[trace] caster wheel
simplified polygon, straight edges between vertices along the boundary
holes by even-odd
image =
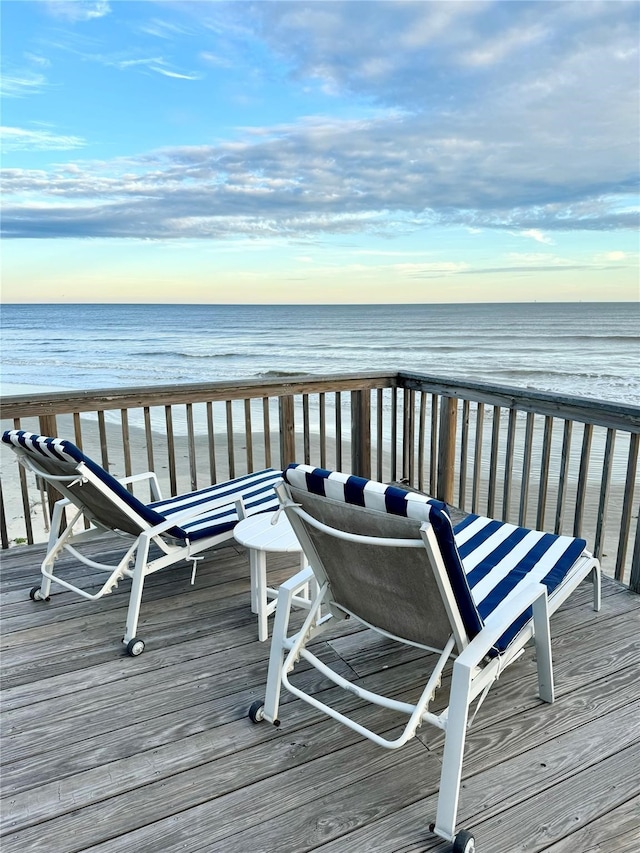
[[[258,723],[264,720],[264,704],[262,700],[257,700],[250,706],[248,714],[249,717],[253,723]]]
[[[456,834],[453,847],[453,853],[475,853],[476,849],[474,836],[467,831],[462,830]]]
[[[42,601],[49,602],[51,597],[46,597],[42,595],[40,587],[36,586],[31,589],[29,593],[30,599],[34,601]]]
[[[127,654],[133,657],[141,655],[144,651],[145,645],[144,641],[138,638],[133,638],[127,643],[126,650]]]

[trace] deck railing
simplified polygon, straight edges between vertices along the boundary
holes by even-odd
[[[155,386],[2,398],[2,425],[69,438],[116,476],[126,476],[141,470],[155,470],[166,495],[187,491],[264,467],[281,467],[296,460],[386,481],[400,481],[470,511],[532,527],[585,537],[606,571],[640,593],[640,549],[637,500],[640,407],[415,374],[382,373],[292,377],[280,382],[270,380]],[[1,453],[0,522],[1,547],[44,541],[52,500],[7,452]]]

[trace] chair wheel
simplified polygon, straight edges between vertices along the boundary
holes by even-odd
[[[40,587],[36,586],[30,590],[29,595],[30,599],[34,601],[42,601],[49,602],[51,597],[46,596],[46,597],[42,595]]]
[[[144,641],[139,638],[133,638],[127,643],[126,650],[127,654],[133,657],[141,655],[144,651],[145,645]]]
[[[475,853],[476,849],[474,836],[467,831],[462,830],[456,834],[453,846],[453,853]]]
[[[249,717],[253,723],[258,723],[264,720],[264,704],[262,700],[256,700],[250,707],[248,713]]]

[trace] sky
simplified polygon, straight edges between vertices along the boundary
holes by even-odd
[[[7,302],[350,303],[634,301],[640,299],[638,217],[640,4],[631,0],[383,2],[152,0],[4,0],[0,5],[2,32],[2,301]]]

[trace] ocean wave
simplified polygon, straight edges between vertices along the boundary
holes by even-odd
[[[267,370],[269,371],[259,372],[254,375],[258,378],[281,378],[294,377],[314,373],[317,371],[296,370],[298,371],[274,370]]]
[[[564,370],[560,369],[527,367],[528,368],[511,368],[503,367],[500,371],[500,375],[504,378],[511,378],[515,379],[520,378],[546,376],[544,377],[583,380],[614,381],[624,381],[619,375],[592,371],[577,371],[574,369],[568,369]]]
[[[234,351],[226,352],[194,353],[185,352],[174,350],[162,350],[160,351],[141,351],[133,352],[132,356],[175,359],[175,358],[192,359],[230,359],[242,357],[244,353]]]

